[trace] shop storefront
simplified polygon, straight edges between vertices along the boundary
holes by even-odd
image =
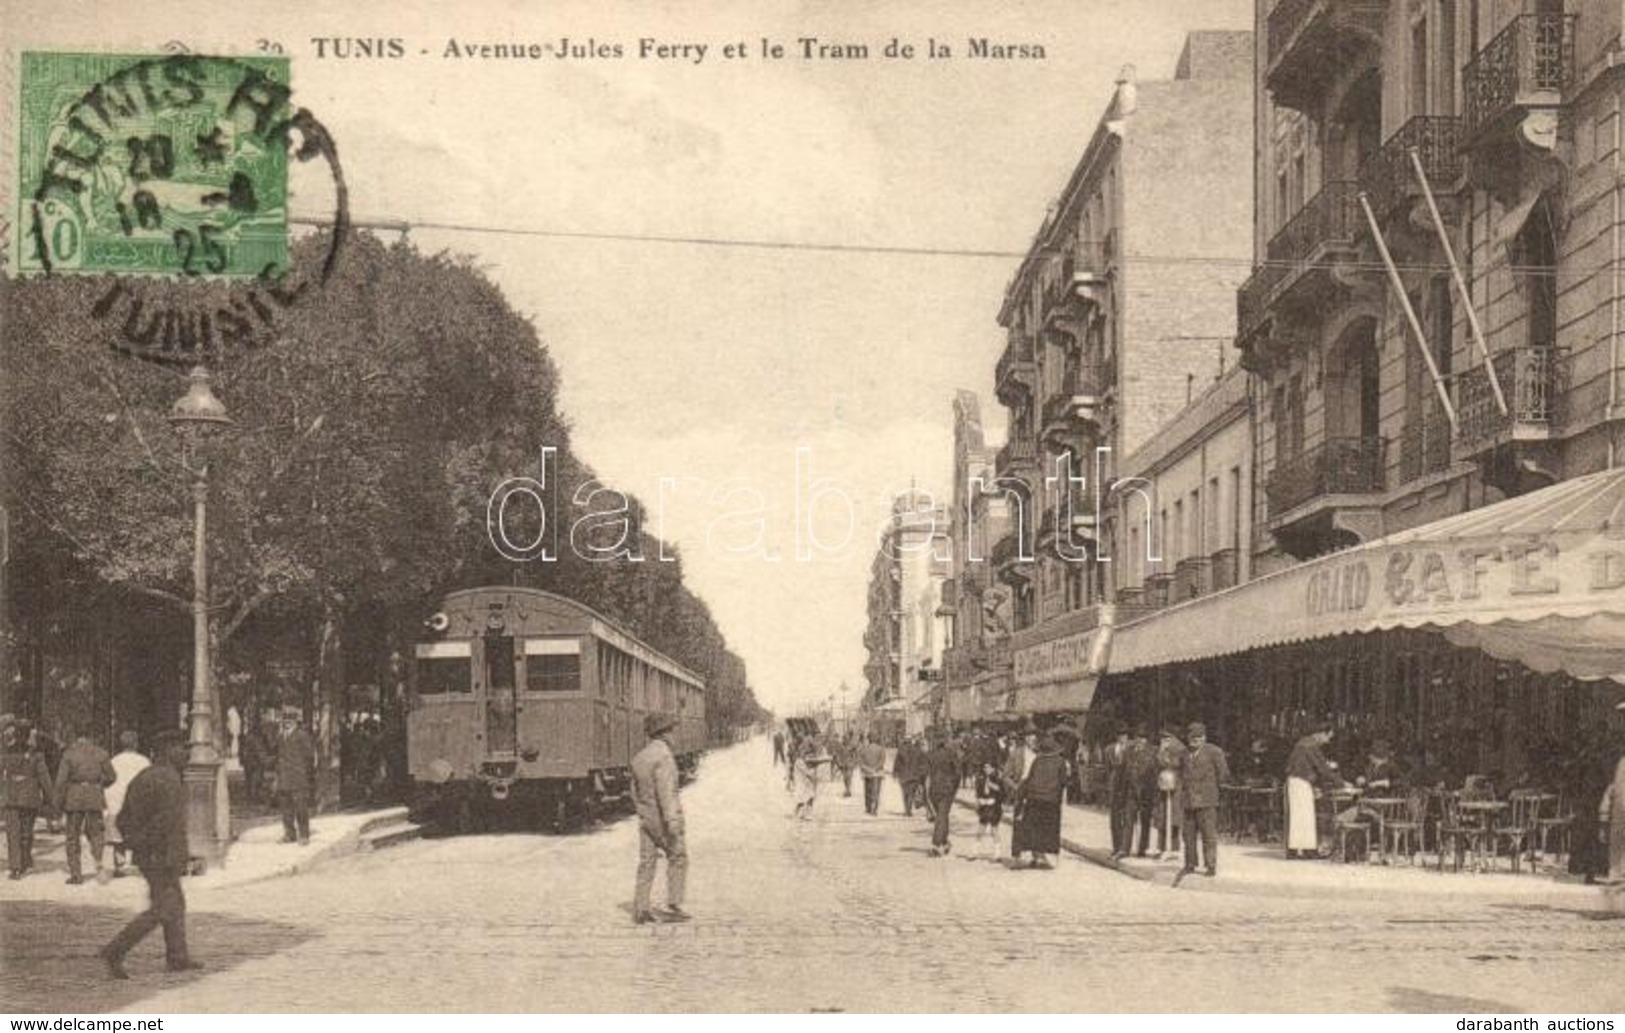
[[[1608,748],[1608,714],[1625,690],[1625,471],[1615,470],[1582,478],[1359,546],[1125,624],[1116,630],[1100,701],[1152,726],[1203,719],[1215,740],[1248,757],[1279,753],[1310,723],[1328,719],[1338,728],[1340,753],[1351,757],[1381,737],[1411,764],[1451,782],[1470,772],[1557,785]]]

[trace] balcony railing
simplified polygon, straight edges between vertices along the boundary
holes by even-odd
[[[1383,491],[1384,485],[1384,439],[1377,437],[1343,437],[1329,439],[1314,448],[1282,461],[1270,474],[1265,487],[1271,514],[1280,515],[1316,498],[1341,494],[1366,494]]]
[[[1517,17],[1464,67],[1462,76],[1466,130],[1470,138],[1517,107],[1541,98],[1550,104],[1559,102],[1573,75],[1575,14],[1532,14]]]
[[[1402,482],[1409,482],[1447,469],[1451,461],[1451,435],[1449,423],[1438,403],[1430,401],[1420,415],[1406,422],[1400,440],[1400,477]]]
[[[1036,468],[1037,460],[1037,452],[1035,442],[1023,436],[1010,441],[997,452],[995,460],[995,471],[997,476],[1018,476],[1024,471],[1029,471]]]
[[[996,393],[1002,402],[1013,404],[1022,392],[1031,390],[1035,375],[1034,360],[1028,343],[1012,335],[998,361],[995,370]]]
[[[1501,412],[1483,365],[1464,371],[1458,382],[1460,436],[1463,445],[1475,445],[1496,437],[1518,425],[1547,429],[1559,418],[1558,408],[1563,386],[1563,363],[1557,349],[1547,346],[1506,349],[1491,356],[1509,411],[1506,415]]]
[[[1379,48],[1388,0],[1276,0],[1267,18],[1267,60],[1266,83],[1276,103],[1301,110],[1310,109],[1323,96],[1337,73],[1360,55]]]
[[[1211,592],[1212,562],[1211,557],[1190,557],[1179,561],[1175,566],[1172,602],[1176,602],[1198,597]]]
[[[1360,181],[1376,214],[1382,216],[1390,214],[1411,197],[1421,193],[1409,152],[1416,150],[1429,181],[1435,190],[1446,189],[1461,177],[1465,165],[1460,153],[1463,141],[1462,120],[1448,116],[1417,116],[1405,123],[1361,169]]]
[[[1352,245],[1360,233],[1363,216],[1358,202],[1359,184],[1353,181],[1333,181],[1325,185],[1269,242],[1267,252],[1271,262],[1306,262],[1326,246],[1337,244]]]
[[[1244,337],[1262,322],[1282,285],[1302,272],[1305,264],[1314,260],[1328,246],[1352,247],[1361,230],[1363,216],[1358,203],[1360,184],[1353,181],[1332,181],[1306,203],[1267,244],[1267,262],[1257,268],[1237,293],[1237,323],[1239,333]]]
[[[1239,552],[1235,549],[1222,549],[1212,555],[1211,579],[1212,589],[1215,593],[1233,587],[1239,583]]]

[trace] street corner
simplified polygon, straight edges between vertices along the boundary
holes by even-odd
[[[184,974],[165,971],[162,938],[155,936],[136,948],[126,960],[129,981],[111,979],[97,953],[130,919],[130,910],[106,904],[35,900],[0,902],[0,997],[11,1011],[102,1013],[137,1007],[149,996],[206,979],[254,960],[290,950],[320,935],[318,930],[282,922],[190,910],[187,917],[187,941],[193,955],[205,967]]]
[[[406,807],[392,807],[371,811],[329,814],[312,818],[308,842],[288,841],[279,822],[263,822],[243,830],[229,849],[223,863],[188,881],[188,887],[207,892],[304,873],[323,863],[395,841],[391,835],[417,834],[419,828],[407,821]]]

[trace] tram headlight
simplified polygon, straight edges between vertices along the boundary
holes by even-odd
[[[447,614],[441,611],[437,611],[424,620],[425,627],[434,632],[444,632],[449,626],[449,618]]]

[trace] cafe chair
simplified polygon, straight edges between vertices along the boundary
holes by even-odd
[[[1551,799],[1550,809],[1536,818],[1536,833],[1540,860],[1544,861],[1550,854],[1554,866],[1567,859],[1571,849],[1571,834],[1575,816],[1567,809],[1565,796],[1561,792]],[[1552,848],[1559,845],[1560,849],[1553,855]]]
[[[1396,857],[1403,854],[1409,855],[1411,867],[1415,867],[1422,844],[1423,834],[1429,806],[1429,796],[1424,790],[1414,790],[1408,796],[1405,816],[1384,822],[1383,828],[1383,851],[1386,857]]]
[[[1487,843],[1488,831],[1483,825],[1470,819],[1464,819],[1460,806],[1461,799],[1454,794],[1446,794],[1441,798],[1444,811],[1437,830],[1439,854],[1439,871],[1443,871],[1446,855],[1451,853],[1454,857],[1453,870],[1459,872],[1462,868],[1467,855],[1471,853],[1476,869]]]
[[[1540,802],[1537,791],[1527,790],[1513,790],[1508,797],[1509,808],[1502,819],[1493,826],[1493,834],[1495,849],[1491,857],[1498,856],[1501,843],[1505,843],[1511,859],[1512,870],[1515,874],[1521,870],[1521,859],[1531,848],[1535,832],[1535,823],[1539,815]]]

